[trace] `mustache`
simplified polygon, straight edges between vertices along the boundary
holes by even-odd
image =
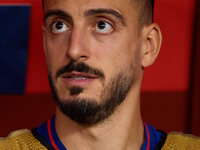
[[[105,78],[105,76],[102,70],[100,69],[95,68],[91,67],[85,63],[83,62],[76,63],[71,61],[68,65],[62,67],[57,70],[56,75],[55,77],[57,78],[63,74],[66,73],[74,71],[78,72],[82,72],[94,75],[100,78]]]

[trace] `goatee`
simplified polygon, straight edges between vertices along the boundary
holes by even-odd
[[[70,91],[70,95],[75,95],[74,98],[68,99],[59,99],[59,94],[58,96],[57,90],[53,82],[50,70],[48,67],[48,73],[49,81],[52,93],[55,101],[60,110],[71,119],[84,126],[93,126],[97,124],[101,123],[107,119],[108,117],[112,115],[119,105],[123,102],[135,79],[135,67],[131,66],[125,69],[120,70],[120,72],[112,77],[108,83],[103,84],[105,77],[103,73],[100,69],[93,68],[82,62],[76,64],[72,62],[64,67],[58,70],[55,78],[57,78],[64,73],[73,71],[84,72],[97,75],[101,81],[103,89],[101,91],[100,97],[96,99],[93,99],[85,97],[81,98],[77,96],[85,90],[79,87],[74,87],[67,89]],[[99,103],[96,101],[100,101]]]

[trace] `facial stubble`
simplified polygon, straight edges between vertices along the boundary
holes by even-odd
[[[101,123],[107,119],[113,114],[119,105],[123,102],[131,87],[135,79],[136,70],[132,63],[130,67],[122,69],[115,75],[113,75],[109,82],[106,84],[102,84],[103,88],[100,92],[100,101],[98,104],[98,98],[96,99],[89,98],[85,97],[81,97],[83,98],[77,96],[79,94],[84,91],[84,88],[72,87],[73,91],[69,89],[70,93],[76,96],[70,99],[60,99],[55,86],[53,83],[51,75],[50,70],[48,70],[49,81],[52,93],[55,101],[57,105],[62,112],[63,113],[76,122],[82,125],[87,126],[93,126],[97,124]]]

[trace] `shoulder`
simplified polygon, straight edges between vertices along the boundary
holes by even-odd
[[[30,130],[24,129],[25,130],[21,130],[15,131],[9,134],[9,136],[5,138],[0,138],[0,148],[1,150],[14,149],[12,150],[17,149],[25,149],[29,150],[30,149],[47,150],[33,135]]]
[[[163,150],[173,149],[190,150],[195,150],[200,148],[200,137],[197,137],[193,135],[180,133],[174,132],[173,133],[169,133],[167,136],[165,143],[162,149]]]

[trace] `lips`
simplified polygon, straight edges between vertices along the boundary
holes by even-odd
[[[72,72],[70,73],[64,73],[66,74],[62,75],[62,78],[96,78],[96,76],[86,73],[82,72]]]
[[[86,85],[90,83],[96,79],[97,79],[97,77],[93,75],[87,73],[81,72],[72,72],[70,73],[66,73],[61,76],[62,81],[66,84],[70,86],[82,86]]]
[[[68,78],[70,78],[76,80],[81,80],[90,79],[90,77],[80,76],[72,76]]]

